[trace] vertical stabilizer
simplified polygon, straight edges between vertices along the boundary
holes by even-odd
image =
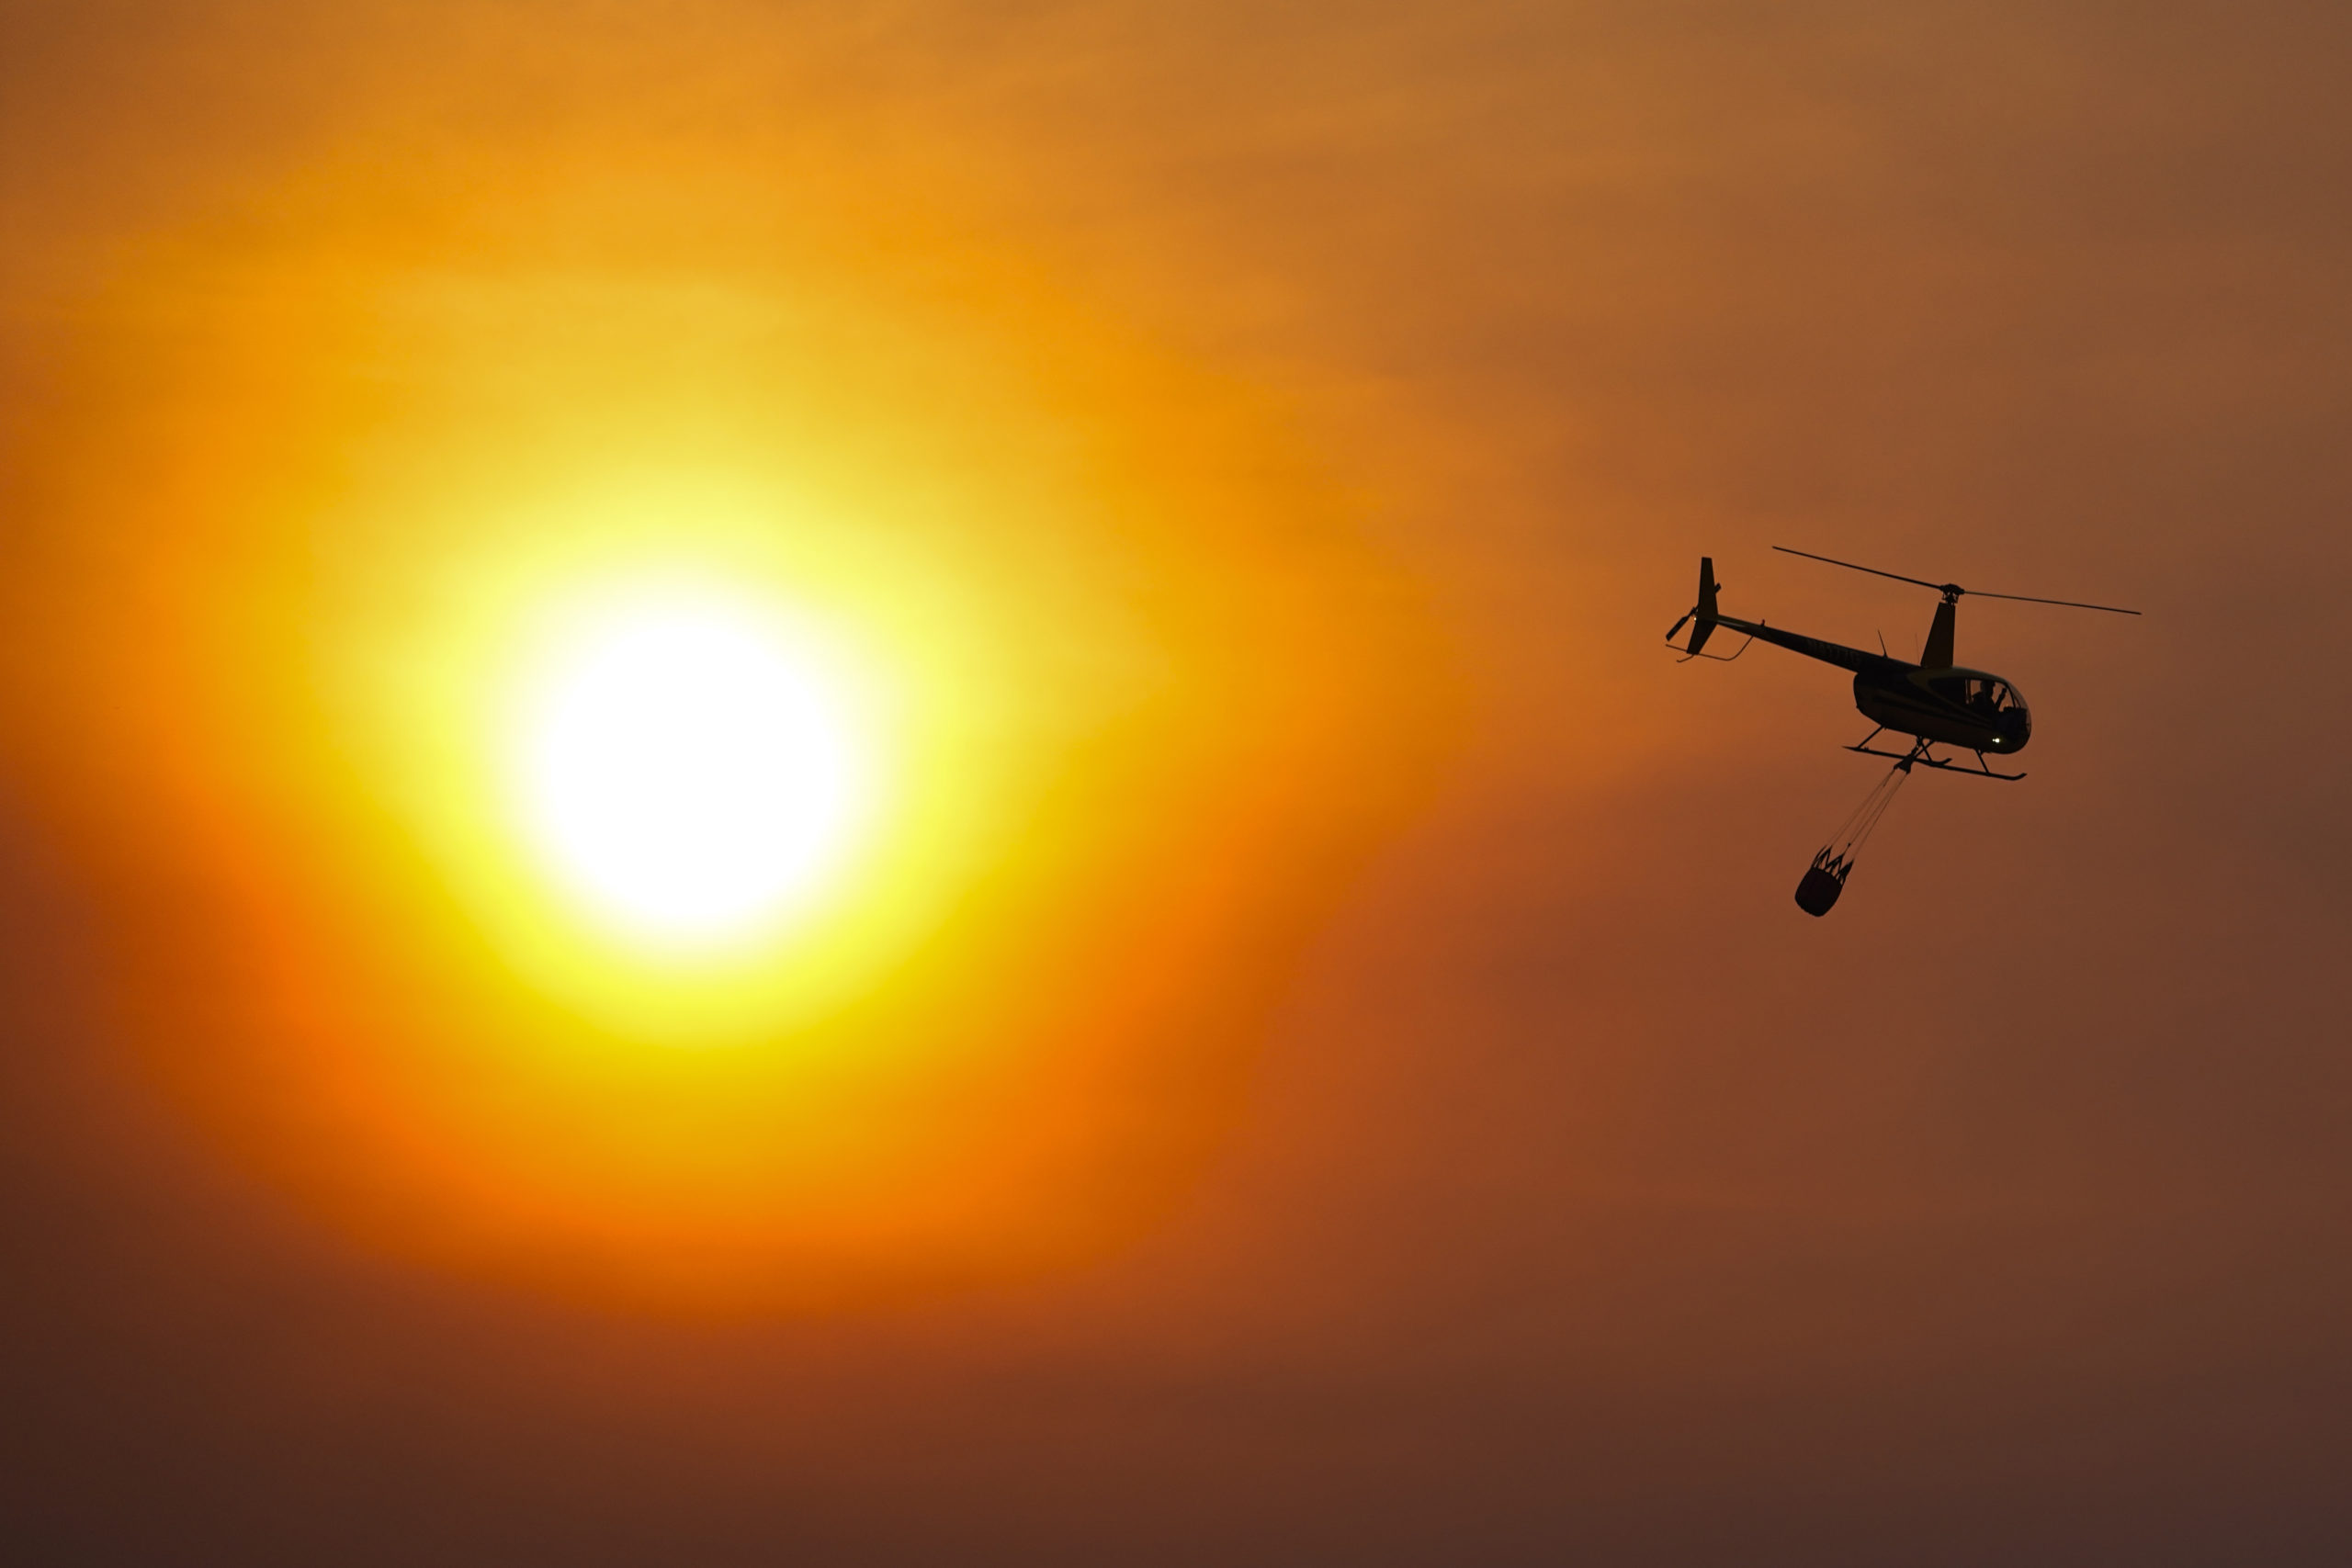
[[[1695,623],[1685,653],[1697,656],[1713,630],[1717,615],[1718,584],[1713,575],[1712,558],[1702,556],[1699,578],[1698,599],[1691,615]]]

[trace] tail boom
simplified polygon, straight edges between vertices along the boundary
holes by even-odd
[[[1712,558],[1701,558],[1697,603],[1666,635],[1670,647],[1687,624],[1691,627],[1690,639],[1679,649],[1688,658],[1699,656],[1716,627],[1769,642],[1809,658],[1861,673],[1880,675],[1906,672],[1918,667],[1885,656],[1722,615],[1718,604],[1721,586],[1713,575]]]

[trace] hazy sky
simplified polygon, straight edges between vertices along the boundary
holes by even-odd
[[[0,522],[9,542],[0,817],[0,1241],[6,1535],[43,1562],[1420,1563],[2337,1562],[2352,1546],[2352,1261],[2343,621],[2352,408],[2352,21],[2321,5],[1457,5],[0,4]],[[1006,858],[850,1039],[973,1038],[1065,1065],[857,1103],[938,1156],[991,1239],[966,1258],[947,1197],[821,1244],[797,1176],[590,1224],[551,1199],[543,1258],[492,1174],[378,1089],[431,1101],[503,1026],[559,1038],[460,938],[417,935],[435,887],[366,728],[334,731],[345,664],[387,648],[493,495],[562,536],[564,484],[622,446],[703,468],[786,446],[845,524],[840,581],[1001,669],[972,746],[1003,761]],[[1984,589],[2140,606],[2143,620],[1963,600],[1958,657],[2015,679],[2037,719],[2023,784],[1914,778],[1831,916],[1808,920],[1789,897],[1819,840],[1877,779],[1841,674],[1776,650],[1682,667],[1658,643],[1712,554],[1732,613],[1914,654],[1932,595],[1769,553],[1776,542]],[[831,1286],[682,1304],[649,1285],[679,1214],[768,1286],[821,1255]]]

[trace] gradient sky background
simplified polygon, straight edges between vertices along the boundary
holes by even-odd
[[[63,1562],[2335,1562],[2352,1549],[2352,1222],[2343,620],[2352,406],[2352,20],[2323,5],[992,5],[6,3],[0,18],[0,484],[11,561],[0,830],[0,1323],[7,1535],[26,1560]],[[1156,909],[1204,843],[1231,873],[1177,935],[1110,922],[1117,997],[1068,942],[1020,948],[1002,1018],[1076,994],[1069,1032],[1159,1065],[1102,1095],[1114,1142],[1196,1065],[1203,1089],[1080,1246],[1037,1266],[714,1311],[474,1267],[354,1223],[301,1172],[244,1146],[237,1107],[303,1096],[241,1054],[237,933],[195,914],[231,877],[179,843],[300,812],[203,803],[249,735],[209,732],[253,667],[221,656],[213,705],[133,685],[237,583],[334,571],[326,482],[458,437],[561,464],[526,393],[471,389],[526,348],[585,386],[639,375],[598,288],[720,274],[838,284],[826,419],[931,396],[942,460],[1001,463],[1009,494],[1081,470],[1112,503],[971,545],[1018,601],[1159,626],[1187,703],[1120,756],[1216,788],[1102,785],[1032,916],[1070,931],[1114,880]],[[1775,651],[1679,669],[1657,643],[1712,553],[1732,612],[1912,652],[1932,596],[1769,554],[1775,542],[1996,590],[2139,605],[2143,621],[1966,601],[1959,656],[2016,678],[2038,719],[2023,785],[1913,780],[1832,917],[1804,919],[1789,896],[1815,844],[1875,780],[1841,676]],[[481,344],[449,358],[379,303],[453,274],[501,280]],[[654,380],[716,409],[741,389],[688,353]],[[305,973],[366,942],[328,933],[280,958]],[[293,532],[236,531],[258,493]]]

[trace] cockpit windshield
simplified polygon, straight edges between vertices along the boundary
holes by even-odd
[[[2024,703],[2015,690],[2005,682],[1987,676],[1970,675],[1948,677],[1929,682],[1936,694],[1968,709],[1989,721],[1996,722],[2002,717],[2023,710]]]

